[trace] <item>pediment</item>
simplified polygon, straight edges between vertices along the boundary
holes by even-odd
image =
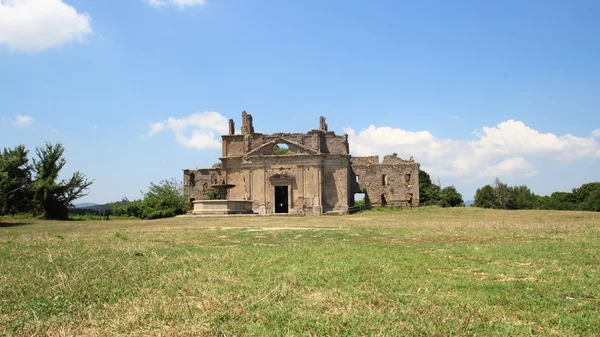
[[[260,156],[274,156],[273,151],[273,147],[278,144],[285,144],[288,146],[289,150],[287,154],[277,155],[283,157],[285,156],[302,154],[311,155],[316,155],[321,154],[317,151],[309,148],[299,143],[281,138],[279,138],[268,142],[258,147],[247,153],[245,157]]]

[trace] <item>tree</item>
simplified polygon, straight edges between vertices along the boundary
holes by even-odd
[[[508,188],[509,192],[509,209],[535,209],[538,197],[530,191],[530,190],[525,184],[520,186],[512,186]]]
[[[148,219],[176,216],[174,215],[184,214],[187,209],[187,204],[185,200],[183,184],[175,179],[166,179],[157,184],[151,183],[149,190],[144,195],[144,203],[146,204],[147,210],[145,213],[145,218],[150,218]]]
[[[509,209],[510,203],[510,192],[507,184],[501,182],[499,178],[496,178],[494,184],[494,208],[499,209]]]
[[[145,219],[153,219],[171,217],[176,215],[183,214],[187,211],[188,205],[184,192],[183,183],[174,179],[169,179],[161,181],[157,184],[151,183],[148,192],[143,193],[143,200],[138,200],[130,201],[124,198],[120,205],[115,205],[111,210],[118,216],[130,216]]]
[[[289,152],[289,148],[287,147],[280,147],[277,143],[273,148],[273,154],[276,155],[284,155],[288,153]]]
[[[571,202],[575,202],[579,203],[583,202],[587,200],[588,196],[596,191],[600,191],[600,182],[595,182],[591,183],[583,184],[581,187],[572,189],[572,196],[570,199]]]
[[[0,214],[14,214],[27,212],[30,201],[31,173],[32,168],[29,162],[28,155],[29,151],[26,150],[24,145],[19,145],[12,149],[5,148],[0,155]]]
[[[474,197],[474,201],[473,205],[476,207],[485,208],[493,208],[494,204],[495,195],[494,188],[489,184],[477,189]]]
[[[458,192],[454,186],[447,186],[441,190],[440,196],[443,203],[443,206],[448,207],[464,206],[464,203],[462,195]]]
[[[33,210],[34,214],[50,219],[64,219],[68,217],[68,208],[73,206],[73,201],[87,195],[86,190],[92,185],[93,181],[87,180],[85,176],[78,171],[73,174],[71,178],[57,182],[60,172],[66,163],[64,156],[64,148],[60,142],[54,145],[46,142],[45,146],[36,148],[37,160],[33,159],[33,167],[35,171],[35,178],[31,187],[33,199]]]
[[[441,190],[440,186],[433,184],[429,174],[423,170],[419,170],[419,197],[421,205],[427,205],[438,204],[441,199],[441,195],[440,194]]]
[[[597,190],[592,191],[588,194],[587,194],[586,198],[580,205],[580,209],[582,210],[600,212],[600,189],[595,189]]]

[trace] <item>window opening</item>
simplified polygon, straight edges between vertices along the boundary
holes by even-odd
[[[289,148],[287,144],[283,144],[283,143],[281,144],[276,144],[273,148],[273,154],[276,155],[284,155],[288,153],[289,152]]]

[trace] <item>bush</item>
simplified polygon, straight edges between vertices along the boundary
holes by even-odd
[[[113,214],[120,216],[129,216],[144,219],[154,219],[172,217],[177,215],[184,214],[187,210],[188,205],[184,196],[182,183],[174,179],[162,180],[159,184],[151,183],[149,190],[144,194],[144,198],[140,200],[136,200],[129,202],[125,197],[121,203],[124,205],[116,205],[111,209]]]

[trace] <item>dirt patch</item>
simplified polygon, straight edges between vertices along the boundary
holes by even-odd
[[[348,230],[350,229],[346,228],[319,228],[299,227],[263,227],[259,228],[251,228],[246,230],[246,232],[268,231],[274,231],[291,230],[312,231],[318,231],[323,230],[327,231]]]
[[[500,282],[506,282],[525,281],[530,282],[537,281],[538,279],[534,277],[529,276],[525,277],[518,277],[507,275],[501,275],[495,279],[495,281]]]

